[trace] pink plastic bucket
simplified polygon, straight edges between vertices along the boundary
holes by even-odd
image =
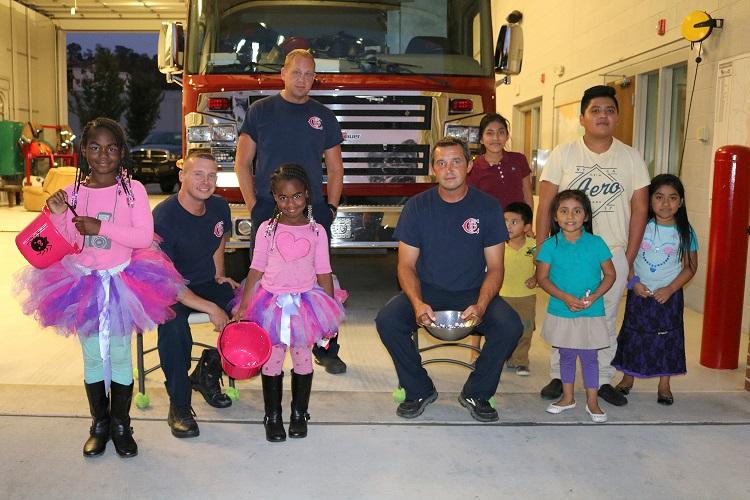
[[[256,323],[247,321],[229,322],[224,328],[219,336],[217,343],[217,348],[220,355],[223,369],[232,378],[241,380],[251,378],[259,373],[263,364],[270,358],[272,345],[268,333]]]
[[[65,256],[80,251],[79,246],[70,244],[52,223],[48,209],[44,207],[43,211],[25,228],[16,236],[15,241],[20,252],[31,265],[41,270],[59,261]]]

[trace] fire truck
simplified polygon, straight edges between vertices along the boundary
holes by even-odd
[[[478,145],[478,124],[484,114],[495,111],[496,73],[508,75],[520,72],[523,41],[516,11],[501,28],[494,48],[490,0],[435,0],[315,1],[187,0],[187,23],[164,23],[159,38],[159,70],[183,87],[183,155],[194,149],[210,149],[220,165],[216,192],[226,198],[233,208],[233,236],[228,249],[248,247],[251,224],[240,191],[234,168],[236,141],[249,106],[257,100],[278,93],[283,87],[280,72],[286,53],[297,48],[309,49],[315,59],[317,76],[310,96],[330,108],[340,123],[343,137],[344,189],[340,208],[331,229],[333,248],[396,248],[393,234],[402,207],[408,198],[434,185],[429,162],[430,147],[444,135],[462,137],[474,150]]]

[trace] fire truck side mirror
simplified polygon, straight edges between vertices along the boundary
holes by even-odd
[[[517,24],[505,24],[501,28],[497,39],[494,64],[496,73],[507,75],[516,75],[520,73],[522,64],[523,54],[523,35],[521,26]]]
[[[160,72],[169,75],[181,72],[184,64],[184,29],[182,23],[172,22],[167,23],[162,23],[159,35],[157,56],[158,54],[158,68]]]

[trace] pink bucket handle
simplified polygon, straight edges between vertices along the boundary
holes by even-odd
[[[76,242],[68,242],[74,249],[75,254],[81,253],[83,249],[83,245],[80,245]],[[42,212],[46,214],[49,218],[53,215],[49,209],[49,207],[45,204],[43,207]],[[67,201],[65,203],[68,207],[70,211],[73,215],[77,217],[78,215],[71,205],[70,206]],[[84,239],[83,235],[81,235]]]

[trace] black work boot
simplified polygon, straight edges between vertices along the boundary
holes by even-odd
[[[133,429],[130,425],[130,419],[129,412],[131,405],[133,389],[133,383],[127,386],[112,382],[110,387],[111,405],[111,426],[110,431],[112,440],[117,453],[122,457],[131,457],[136,456],[138,452],[137,445],[132,436]]]
[[[195,418],[195,414],[191,406],[177,406],[170,402],[168,418],[168,424],[174,437],[181,438],[190,438],[199,436],[199,428]]]
[[[110,436],[110,427],[109,400],[106,393],[104,381],[100,381],[91,384],[85,383],[85,387],[90,409],[90,413],[92,417],[92,424],[90,428],[90,436],[84,444],[83,451],[83,456],[95,456],[100,455],[105,451],[107,442]]]
[[[232,401],[227,395],[222,393],[220,384],[223,384],[222,373],[223,373],[219,352],[215,349],[204,349],[197,365],[189,377],[193,390],[200,392],[208,404],[217,408],[225,408],[231,406]]]
[[[266,435],[266,439],[270,442],[280,442],[286,440],[286,433],[283,425],[282,412],[282,400],[283,374],[275,376],[268,376],[262,373],[262,381],[265,411],[264,424]]]
[[[292,371],[292,381],[291,383],[292,391],[291,414],[289,428],[289,438],[303,438],[307,436],[307,422],[311,416],[307,412],[311,389],[313,374],[299,375]]]

